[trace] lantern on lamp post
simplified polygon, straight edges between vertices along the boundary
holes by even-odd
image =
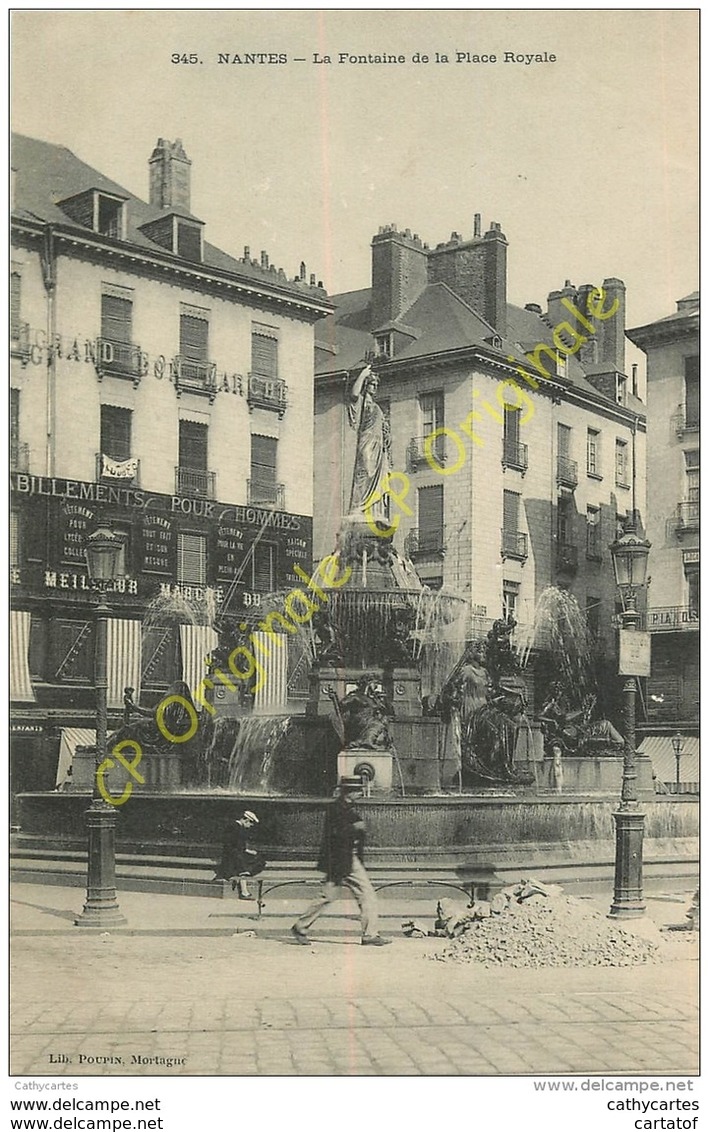
[[[647,585],[647,562],[651,544],[630,526],[610,547],[616,583],[622,603],[619,656],[619,672],[623,676],[624,752],[621,797],[619,807],[614,816],[616,833],[614,899],[609,914],[615,918],[630,918],[642,915],[645,910],[642,885],[644,814],[638,807],[636,748],[636,680],[640,673],[638,651],[631,646],[640,643],[639,624],[642,617],[637,608],[637,595]]]
[[[676,792],[679,796],[681,783],[680,762],[684,745],[681,733],[677,732],[672,737],[671,742],[676,761]]]
[[[99,789],[98,770],[107,758],[108,620],[111,611],[106,602],[107,585],[118,577],[120,555],[123,548],[123,540],[107,527],[101,527],[86,539],[85,552],[89,577],[99,596],[95,621],[95,647],[94,680],[96,692],[96,730],[95,765],[91,805],[87,811],[88,837],[88,860],[86,901],[81,915],[74,921],[76,926],[102,929],[127,923],[118,906],[115,883],[115,837],[116,809],[103,798]]]

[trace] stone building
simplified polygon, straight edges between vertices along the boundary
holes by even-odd
[[[268,592],[297,582],[292,566],[310,567],[312,552],[313,324],[331,309],[322,286],[301,267],[295,279],[269,263],[269,255],[233,257],[207,242],[204,221],[191,212],[190,163],[181,143],[160,139],[148,161],[149,200],[143,201],[60,146],[16,135],[12,148],[11,341],[11,485],[12,679],[15,785],[53,787],[57,747],[69,730],[93,725],[93,606],[83,550],[84,538],[94,526],[109,524],[124,540],[122,576],[109,596],[113,613],[109,628],[109,707],[120,708],[123,687],[131,684],[150,706],[176,678],[193,686],[214,637],[207,613],[225,609],[239,620]],[[185,617],[145,617],[170,601]]]
[[[697,761],[696,738],[699,721],[699,600],[700,596],[699,487],[699,423],[700,411],[699,336],[699,293],[695,292],[677,301],[677,311],[650,324],[628,330],[626,335],[647,354],[648,490],[647,531],[650,542],[647,626],[652,636],[652,673],[647,685],[647,730],[651,736],[668,736],[679,730],[685,737],[685,758]],[[672,781],[676,770],[668,739],[653,743],[645,739],[665,767],[663,777]],[[683,782],[695,781],[688,760],[682,771]]]
[[[467,597],[471,608],[470,637],[481,636],[500,614],[513,614],[523,633],[533,620],[540,594],[553,585],[576,597],[613,687],[616,593],[609,547],[622,523],[633,515],[642,523],[645,494],[645,407],[624,374],[625,286],[611,277],[598,288],[566,284],[548,296],[546,310],[532,302],[521,308],[507,301],[507,240],[496,222],[484,233],[477,215],[471,238],[453,233],[449,241],[430,248],[416,235],[387,225],[372,238],[372,287],[335,296],[336,311],[316,327],[315,557],[332,550],[341,515],[347,512],[355,439],[347,419],[348,388],[354,373],[372,353],[380,380],[378,399],[390,421],[393,467],[408,477],[404,504],[390,501],[398,528],[395,540],[407,552],[423,582],[434,589],[443,587]]]

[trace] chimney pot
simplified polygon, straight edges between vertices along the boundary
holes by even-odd
[[[479,238],[481,235],[481,227],[482,219],[480,213],[474,214],[473,234],[474,238]]]
[[[244,247],[243,259],[248,262],[250,259],[250,248],[247,244]]]
[[[307,272],[305,261],[301,261],[299,271],[299,276],[301,280],[305,280]]]
[[[310,275],[310,285],[315,287],[316,283],[316,276],[313,272]]]
[[[269,264],[269,259],[268,255],[266,251],[262,250],[260,254],[260,265],[264,268],[268,268]]]

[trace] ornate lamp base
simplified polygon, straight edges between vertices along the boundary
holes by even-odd
[[[82,912],[73,923],[78,927],[106,929],[124,925],[128,922],[121,912],[118,904],[115,883],[115,836],[116,814],[115,808],[99,800],[94,800],[87,812],[88,834],[88,873],[86,901]]]
[[[611,918],[622,919],[638,918],[645,913],[642,882],[643,842],[645,814],[637,810],[619,810],[613,814],[616,828],[616,845],[614,899],[609,914]]]

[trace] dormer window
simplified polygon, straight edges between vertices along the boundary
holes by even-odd
[[[201,221],[173,213],[168,213],[141,226],[142,233],[158,245],[175,254],[195,262],[202,262],[203,238],[203,225]]]
[[[93,188],[60,202],[58,206],[74,221],[95,232],[116,239],[125,238],[125,206],[127,198]]]
[[[616,402],[618,405],[625,406],[627,402],[627,380],[625,376],[619,373],[616,376]]]
[[[375,348],[376,356],[382,358],[388,358],[392,356],[393,350],[393,336],[391,332],[375,335]]]

